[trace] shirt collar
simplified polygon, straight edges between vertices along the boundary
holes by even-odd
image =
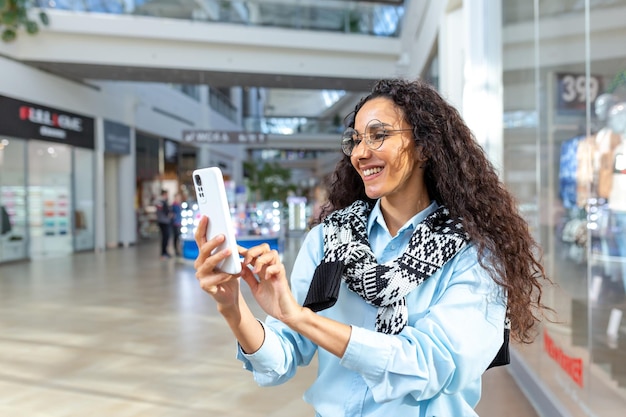
[[[433,200],[430,205],[420,212],[415,215],[410,219],[399,229],[398,234],[402,233],[406,229],[413,229],[429,215],[439,208],[439,204]],[[370,214],[367,225],[368,236],[376,223],[385,230],[388,231],[380,206],[380,199],[378,199],[375,204],[375,205]]]

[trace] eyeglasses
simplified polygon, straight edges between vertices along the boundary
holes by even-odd
[[[359,134],[354,128],[347,128],[342,135],[341,147],[345,155],[351,156],[354,149],[364,140],[369,149],[376,150],[380,148],[386,138],[399,132],[408,131],[412,131],[412,129],[388,129],[389,125],[384,123],[379,120],[373,119],[366,126],[364,134]]]

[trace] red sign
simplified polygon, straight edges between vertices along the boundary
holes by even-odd
[[[20,106],[19,111],[19,116],[21,120],[25,120],[42,125],[47,125],[53,127],[57,127],[68,130],[72,130],[78,132],[82,132],[82,119],[78,117],[74,117],[30,106]]]
[[[544,330],[544,349],[552,359],[556,361],[560,366],[572,379],[575,382],[581,387],[583,387],[583,362],[582,358],[576,358],[566,355],[560,347],[556,345],[553,339],[548,334],[546,330]]]

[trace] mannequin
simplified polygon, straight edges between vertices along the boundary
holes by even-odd
[[[613,95],[612,100],[606,104],[613,103],[609,107],[606,115],[607,123],[607,127],[600,130],[596,135],[597,154],[598,184],[598,197],[603,198],[609,198],[613,174],[613,164],[614,154],[617,147],[623,141],[621,136],[624,132],[623,120],[624,116],[620,114],[620,111],[615,112],[615,110],[624,104],[616,101]]]
[[[611,184],[609,198],[609,208],[614,211],[626,212],[626,170],[624,158],[624,147],[626,140],[626,101],[613,106],[610,111],[609,117],[610,125],[612,130],[619,134],[620,138],[619,144],[615,148],[610,160],[611,176]]]
[[[577,152],[577,203],[579,207],[586,207],[589,198],[597,197],[605,199],[609,197],[612,168],[611,156],[615,148],[620,142],[620,136],[607,124],[610,110],[618,101],[617,97],[608,93],[599,95],[594,104],[594,108],[597,119],[604,126],[596,133],[588,137],[580,143]]]
[[[608,204],[610,210],[613,228],[613,236],[618,252],[619,259],[623,284],[626,290],[626,101],[615,105],[609,110],[609,122],[612,130],[620,134],[620,143],[615,149],[611,156],[611,180]]]
[[[619,101],[618,97],[610,93],[605,93],[598,96],[594,102],[594,111],[597,118],[599,122],[605,123],[608,117],[609,111],[613,105]]]

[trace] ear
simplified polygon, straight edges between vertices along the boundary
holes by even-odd
[[[425,168],[428,160],[429,159],[425,151],[423,146],[419,145],[418,145],[415,150],[416,160],[419,164],[420,168]]]

